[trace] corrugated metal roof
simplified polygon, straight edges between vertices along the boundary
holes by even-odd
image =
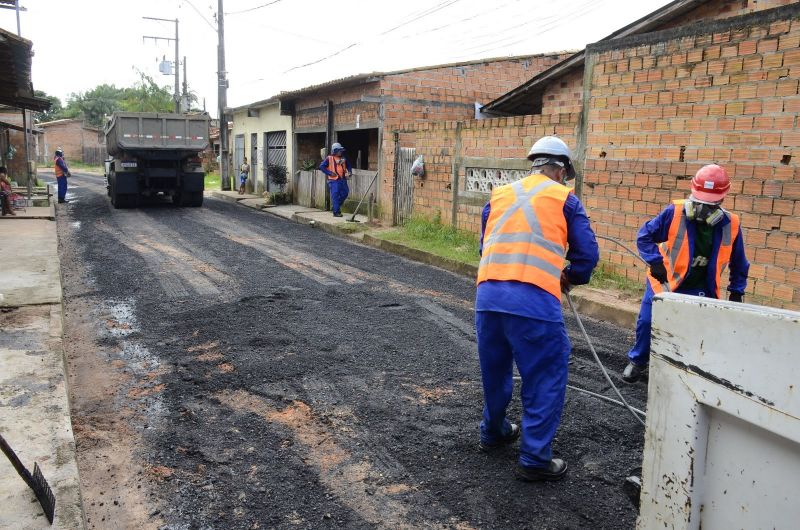
[[[535,76],[530,80],[482,107],[481,112],[490,114],[513,115],[524,115],[536,113],[536,95],[541,94],[552,81],[583,67],[585,50],[583,50]],[[669,4],[614,32],[600,41],[606,41],[641,33],[645,33],[705,3],[710,0],[675,0]]]

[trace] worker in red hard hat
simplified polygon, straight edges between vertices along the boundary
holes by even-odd
[[[721,295],[721,275],[729,267],[728,300],[742,302],[747,282],[749,263],[745,255],[743,237],[738,216],[723,209],[721,205],[730,188],[730,178],[723,167],[711,163],[699,169],[691,182],[691,194],[687,200],[675,200],[657,216],[644,224],[638,232],[637,245],[641,256],[650,266],[636,329],[636,343],[628,354],[629,362],[621,376],[629,384],[638,381],[646,371],[650,352],[652,299],[654,294],[667,291],[719,299]]]

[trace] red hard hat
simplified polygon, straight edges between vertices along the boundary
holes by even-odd
[[[730,179],[725,169],[719,165],[713,164],[701,167],[692,179],[692,196],[700,201],[709,202],[719,202],[723,200],[730,188]]]

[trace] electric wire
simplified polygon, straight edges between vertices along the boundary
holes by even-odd
[[[247,8],[242,10],[229,12],[225,12],[225,15],[235,15],[249,12],[257,10],[262,8],[267,7],[282,1],[283,0],[273,0],[273,1],[260,5],[251,8]]]
[[[202,13],[190,0],[181,0],[181,2],[189,5],[215,33],[219,30],[202,14]]]

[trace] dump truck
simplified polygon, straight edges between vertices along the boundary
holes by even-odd
[[[151,112],[115,112],[108,122],[105,131],[108,156],[105,162],[105,171],[108,193],[114,208],[129,208],[138,206],[143,197],[163,196],[171,198],[173,203],[180,206],[200,207],[203,201],[204,175],[200,155],[209,145],[209,119],[206,113],[190,114],[156,113]]]

